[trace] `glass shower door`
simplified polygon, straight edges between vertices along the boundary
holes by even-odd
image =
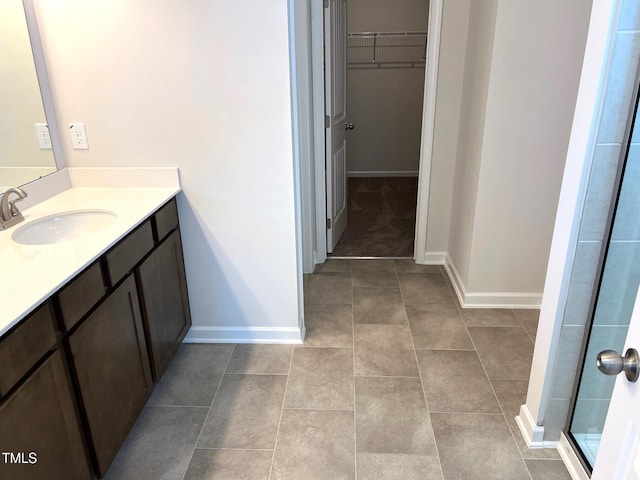
[[[618,188],[612,202],[614,206],[604,244],[602,275],[594,293],[595,297],[592,320],[579,382],[576,393],[568,433],[581,452],[588,467],[593,468],[616,377],[601,374],[596,367],[596,359],[599,352],[606,350],[622,352],[640,279],[640,142],[640,128],[636,120],[637,100],[626,138],[630,139],[621,147],[624,157],[620,163]]]

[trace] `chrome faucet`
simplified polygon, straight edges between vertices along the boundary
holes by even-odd
[[[9,228],[24,220],[23,216],[16,206],[15,203],[20,201],[27,197],[27,193],[19,187],[7,189],[0,201],[0,230]],[[11,194],[16,194],[17,198],[10,200]]]

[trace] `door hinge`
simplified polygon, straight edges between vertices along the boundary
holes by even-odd
[[[325,128],[329,128],[331,126],[330,123],[330,117],[329,115],[325,115]]]
[[[326,221],[326,227],[327,229],[331,229],[332,225],[331,219],[327,218]]]
[[[324,8],[328,8],[329,6],[329,0],[324,0],[323,2]]]

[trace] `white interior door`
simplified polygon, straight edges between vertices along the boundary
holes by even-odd
[[[630,383],[624,373],[620,373],[617,377],[605,423],[591,480],[640,480],[640,382]],[[624,352],[631,348],[640,349],[640,298],[637,294],[625,345]]]
[[[327,252],[332,253],[347,224],[347,179],[346,146],[346,78],[347,74],[346,61],[347,35],[347,5],[346,0],[328,0],[325,12],[325,111],[328,120],[325,124],[326,179],[327,223]]]

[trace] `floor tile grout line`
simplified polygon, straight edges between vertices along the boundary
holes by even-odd
[[[162,408],[200,408],[204,409],[205,408],[209,410],[210,406],[204,405],[176,405],[154,404],[153,405],[149,404],[147,405],[145,405],[145,408],[149,407],[150,408],[157,408],[155,407]],[[222,379],[222,375],[220,380],[221,381]]]
[[[467,325],[465,321],[465,325],[466,325],[471,328],[506,328],[517,329],[521,329],[526,331],[522,326],[518,325]],[[530,338],[528,335],[527,333],[527,337]]]
[[[534,345],[535,347],[535,338],[532,337],[529,333],[522,320],[518,314],[516,310],[517,309],[512,309],[513,314],[514,314],[522,326],[525,331],[525,332],[529,338],[530,338]],[[540,310],[538,309],[537,309],[538,311]]]
[[[212,408],[222,383],[224,379],[224,375],[231,361],[232,356],[235,351],[237,344],[233,344],[233,349],[232,349],[224,369],[223,373],[220,378],[219,382],[206,415],[203,422],[199,432],[192,451],[184,473],[182,476],[182,480],[186,479],[185,478],[194,455],[203,432]]]
[[[274,450],[272,449],[248,448],[234,447],[233,447],[202,447],[197,450],[222,450],[243,451],[252,451],[267,452],[271,452]]]
[[[465,321],[462,312],[462,307],[459,302],[455,302],[455,305],[462,320],[464,326],[476,352],[495,397],[502,412],[503,417],[510,433],[527,472],[531,478],[531,474],[526,463],[526,460],[523,453],[518,445],[518,442],[508,422],[502,404],[498,398],[492,380],[489,376],[484,363],[477,350],[475,342],[469,331],[469,326]],[[532,339],[517,313],[516,313],[514,309],[509,309],[518,321],[521,327],[510,327],[513,328],[522,328],[527,336],[535,345],[535,341]],[[473,328],[506,328],[504,327],[492,327],[470,326]],[[451,293],[451,287],[447,281],[447,285]],[[510,381],[507,379],[499,379],[501,380]],[[514,381],[523,381],[523,380],[511,380]]]
[[[444,480],[444,471],[441,461],[432,421],[425,389],[419,362],[418,361],[414,338],[412,333],[407,311],[406,310],[406,305],[402,291],[400,289],[400,293],[407,320],[407,323],[415,360],[422,391],[422,395],[425,403],[427,419],[428,419],[436,455],[440,469],[441,479]],[[396,267],[396,276],[399,284],[400,284],[399,275]]]
[[[502,417],[507,426],[508,429],[514,442],[515,447],[520,457],[525,469],[531,480],[531,474],[526,463],[513,432],[510,427],[508,422],[502,405],[496,393],[495,388],[487,371],[484,363],[477,350],[476,344],[468,329],[469,328],[464,321],[464,317],[462,313],[462,306],[456,302],[456,307],[469,337],[488,381],[497,403],[502,413]],[[447,282],[450,292],[451,288]],[[526,329],[524,329],[526,334]]]
[[[353,444],[354,466],[354,479],[358,480],[357,459],[357,430],[356,391],[356,358],[355,339],[356,335],[355,328],[355,319],[354,304],[353,300],[354,296],[353,275],[353,261],[352,264],[352,302],[351,307],[352,335],[352,362],[353,384]]]
[[[335,408],[320,408],[316,407],[312,408],[296,407],[284,407],[283,410],[298,411],[307,411],[330,412],[353,412],[353,409]]]
[[[279,418],[278,425],[276,432],[276,437],[274,441],[273,453],[269,471],[268,480],[270,480],[272,474],[279,435],[280,433],[281,423],[285,404],[288,385],[292,367],[293,357],[295,350],[295,346],[291,351],[288,374],[287,375],[287,379],[285,383],[285,388],[282,400],[281,410]]]
[[[507,423],[507,427],[514,441],[517,450],[521,458],[526,470],[530,477],[532,477],[531,472],[530,472],[522,451],[519,446],[516,438],[516,434],[511,428],[507,420],[505,412],[501,402],[500,402],[498,398],[498,404],[500,408],[503,413],[503,417]],[[495,395],[495,389],[490,379],[489,382]],[[496,397],[497,399],[497,394]]]

